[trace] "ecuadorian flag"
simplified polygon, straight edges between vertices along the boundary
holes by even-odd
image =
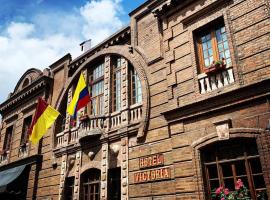
[[[46,132],[48,128],[52,127],[51,126],[59,115],[60,113],[49,105],[41,98],[39,98],[35,114],[32,122],[30,128],[29,127],[28,133],[30,136],[29,140],[34,144],[37,144]]]
[[[86,85],[86,83],[82,74],[83,73],[81,73],[76,89],[73,97],[72,100],[69,105],[67,109],[67,112],[72,116],[75,118],[76,116],[77,111],[82,108],[86,106],[90,101],[90,97],[88,89]]]

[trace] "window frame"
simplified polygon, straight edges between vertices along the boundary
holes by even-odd
[[[129,66],[129,76],[130,92],[129,90],[130,96],[130,105],[133,105],[142,103],[142,87],[140,78],[137,72],[133,66]],[[138,100],[139,98],[140,95],[140,100]],[[136,76],[136,80],[134,80],[135,78]],[[135,90],[135,95],[134,93]],[[135,88],[134,86],[135,84]],[[137,82],[134,82],[135,81]]]
[[[21,136],[20,145],[22,145],[26,143],[28,143],[29,139],[29,134],[28,132],[32,122],[32,115],[27,116],[25,119],[24,117],[23,123],[22,132]],[[27,124],[26,125],[26,121],[28,123],[30,120],[30,122],[31,123]],[[27,126],[27,125],[28,125],[28,129]]]
[[[228,47],[227,51],[228,50],[230,54],[230,66],[232,63],[232,59],[229,41],[228,36],[228,32],[223,19],[217,19],[217,20],[208,24],[203,26],[203,27],[198,30],[195,31],[195,41],[196,47],[197,61],[199,66],[198,68],[201,73],[203,73],[211,66],[211,62],[210,65],[207,67],[206,68],[204,60],[205,62],[203,51],[202,37],[208,35],[206,34],[210,34],[211,39],[211,44],[213,60],[215,62],[220,60],[223,58],[220,58],[219,53],[216,31],[224,27],[225,28],[226,40]]]
[[[5,152],[10,151],[11,147],[13,132],[14,132],[14,128],[12,124],[11,126],[9,126],[6,130],[5,137],[3,145],[3,149]],[[11,129],[10,133],[9,130],[9,129]]]
[[[257,199],[257,191],[262,191],[267,190],[266,186],[266,184],[264,188],[256,188],[254,178],[256,176],[260,176],[264,178],[263,175],[263,171],[259,172],[260,173],[254,173],[252,172],[253,170],[251,166],[251,161],[257,159],[259,160],[259,163],[262,171],[262,166],[260,160],[260,156],[258,152],[257,146],[255,147],[257,152],[256,151],[256,155],[248,155],[247,145],[248,143],[243,146],[243,155],[236,158],[224,159],[219,159],[218,151],[217,149],[213,152],[215,159],[214,161],[205,162],[202,158],[202,166],[204,174],[204,178],[205,182],[206,190],[208,197],[211,197],[212,190],[211,185],[211,181],[217,181],[219,182],[219,186],[224,186],[224,184],[226,188],[225,179],[233,179],[234,183],[235,186],[238,179],[239,178],[241,179],[246,178],[247,180],[247,184],[249,185],[244,185],[249,188],[250,194],[252,199]],[[237,168],[234,164],[238,162],[243,162],[245,170],[246,171],[242,174],[238,174]],[[222,164],[224,167],[224,164],[228,164],[231,168],[232,175],[229,176],[227,175],[224,176],[223,171]],[[209,166],[216,167],[217,175],[217,177],[216,178],[210,177]],[[203,152],[202,151],[203,155],[208,154],[210,150],[206,150],[208,151]],[[230,148],[227,146],[225,146],[225,148]]]
[[[90,84],[91,101],[90,102],[90,115],[95,116],[99,116],[104,114],[104,69],[105,67],[104,62],[100,62],[100,63],[95,65],[95,68],[93,68],[89,76]],[[101,93],[97,95],[93,95],[93,87],[103,81],[103,88],[102,93]],[[102,75],[98,77],[96,77],[94,76],[95,70],[96,69],[100,67],[101,65],[102,67]],[[95,108],[96,110],[94,113],[94,109],[93,106],[97,107]],[[93,101],[96,101],[95,105],[93,103]],[[101,109],[100,107],[102,106],[103,108]],[[103,101],[102,103],[100,102]],[[103,100],[102,98],[103,96]]]
[[[65,199],[70,200],[68,199],[72,200],[74,196],[74,191],[75,181],[75,177],[73,176],[71,177],[67,177],[65,181],[65,188],[64,195]],[[70,194],[71,192],[71,196],[69,196]]]
[[[89,200],[91,195],[92,196],[94,196],[93,200],[98,200],[100,199],[101,185],[101,174],[100,170],[93,168],[94,169],[90,169],[83,173],[81,179],[81,196],[83,200]],[[91,193],[91,187],[94,187],[94,193]],[[97,192],[96,194],[96,188],[98,188]],[[86,190],[87,187],[87,192]],[[97,198],[94,197],[96,197],[97,195]]]

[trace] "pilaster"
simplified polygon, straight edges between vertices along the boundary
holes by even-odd
[[[6,122],[2,122],[2,127],[0,135],[1,134],[0,146],[0,150],[2,150],[4,143],[6,130],[7,126]]]
[[[66,154],[62,156],[61,163],[61,171],[60,178],[59,193],[59,198],[57,199],[61,200],[64,199],[65,180],[67,171],[67,156]]]
[[[111,78],[111,58],[110,56],[106,56],[105,58],[104,71],[104,114],[105,116],[109,116],[110,111],[111,109],[110,98]],[[110,125],[109,122],[108,117],[104,123],[106,130],[108,130]]]
[[[123,125],[128,124],[128,102],[129,104],[128,99],[128,62],[125,58],[121,58],[121,111],[122,109],[121,116],[121,124]]]
[[[80,177],[81,163],[81,159],[82,153],[83,152],[80,151],[76,152],[75,166],[75,170],[74,175],[75,175],[74,186],[74,195],[73,200],[79,200],[80,198]]]
[[[121,157],[122,155],[121,162],[121,200],[127,200],[128,198],[128,137],[125,137],[121,139]]]
[[[107,175],[108,169],[108,157],[109,151],[108,153],[109,147],[108,143],[104,143],[103,145],[102,143],[102,160],[101,164],[102,162],[101,169],[101,200],[107,200],[107,185],[108,179]]]

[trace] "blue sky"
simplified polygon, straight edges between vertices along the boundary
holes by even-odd
[[[43,69],[67,53],[71,53],[73,58],[81,54],[79,44],[83,41],[91,38],[94,45],[98,43],[122,27],[129,23],[129,13],[140,5],[146,0],[0,0],[0,88],[0,104],[7,98],[9,92],[12,92],[18,80],[25,71],[30,68],[36,68]]]

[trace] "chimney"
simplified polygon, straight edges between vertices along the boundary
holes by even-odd
[[[81,51],[84,52],[88,51],[91,47],[91,39],[87,40],[81,43],[80,45],[81,47]]]

